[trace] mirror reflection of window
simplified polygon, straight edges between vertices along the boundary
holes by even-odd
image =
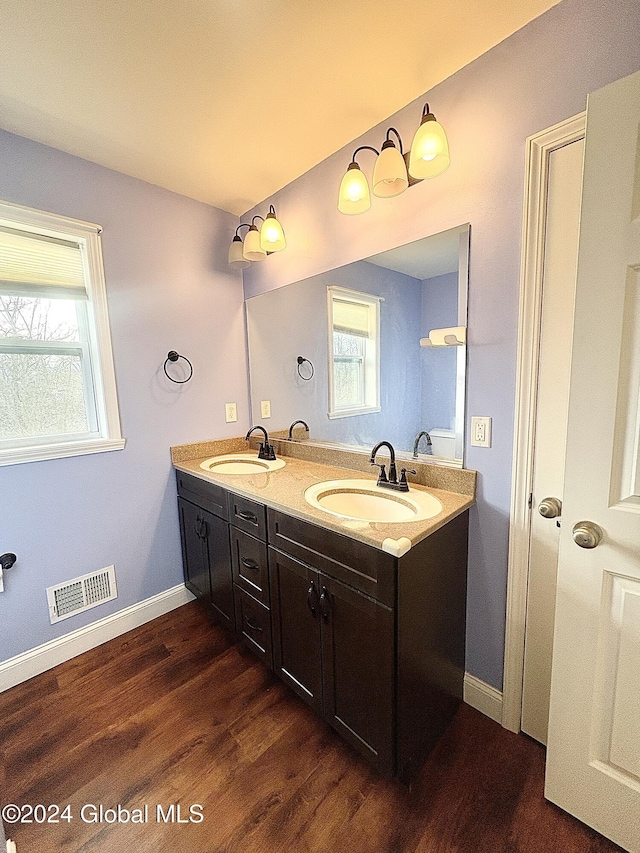
[[[327,288],[330,338],[329,345],[330,368],[329,373],[329,417],[334,418],[379,411],[380,389],[380,323],[379,312],[380,298],[356,291],[331,286]]]

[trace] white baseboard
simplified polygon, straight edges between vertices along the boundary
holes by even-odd
[[[502,692],[491,686],[467,672],[464,677],[464,702],[487,716],[498,723],[502,724],[502,711],[503,697]]]
[[[143,601],[123,609],[111,615],[34,648],[0,663],[0,693],[58,665],[146,623],[193,600],[194,596],[188,591],[184,585],[180,584]]]

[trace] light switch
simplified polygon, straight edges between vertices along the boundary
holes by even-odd
[[[491,447],[491,429],[492,419],[489,417],[471,417],[471,445],[481,447]]]
[[[237,417],[237,403],[225,403],[225,418],[227,423],[236,422],[238,418]]]
[[[260,402],[261,410],[261,418],[265,419],[271,417],[271,404],[269,400],[265,400]]]

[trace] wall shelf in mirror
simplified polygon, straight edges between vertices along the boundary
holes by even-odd
[[[420,346],[426,348],[448,346],[464,346],[466,343],[466,326],[453,327],[431,330],[428,337],[420,339]]]

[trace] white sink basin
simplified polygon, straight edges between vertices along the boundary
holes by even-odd
[[[244,453],[225,454],[207,459],[199,464],[203,470],[218,474],[224,474],[239,475],[264,473],[278,470],[284,467],[286,463],[281,458],[273,461],[259,459],[254,451]]]
[[[305,499],[310,505],[336,516],[364,521],[393,523],[425,520],[437,516],[442,510],[442,503],[436,498],[427,492],[415,490],[408,492],[399,492],[379,487],[375,483],[360,479],[324,481],[308,488],[305,492]]]

